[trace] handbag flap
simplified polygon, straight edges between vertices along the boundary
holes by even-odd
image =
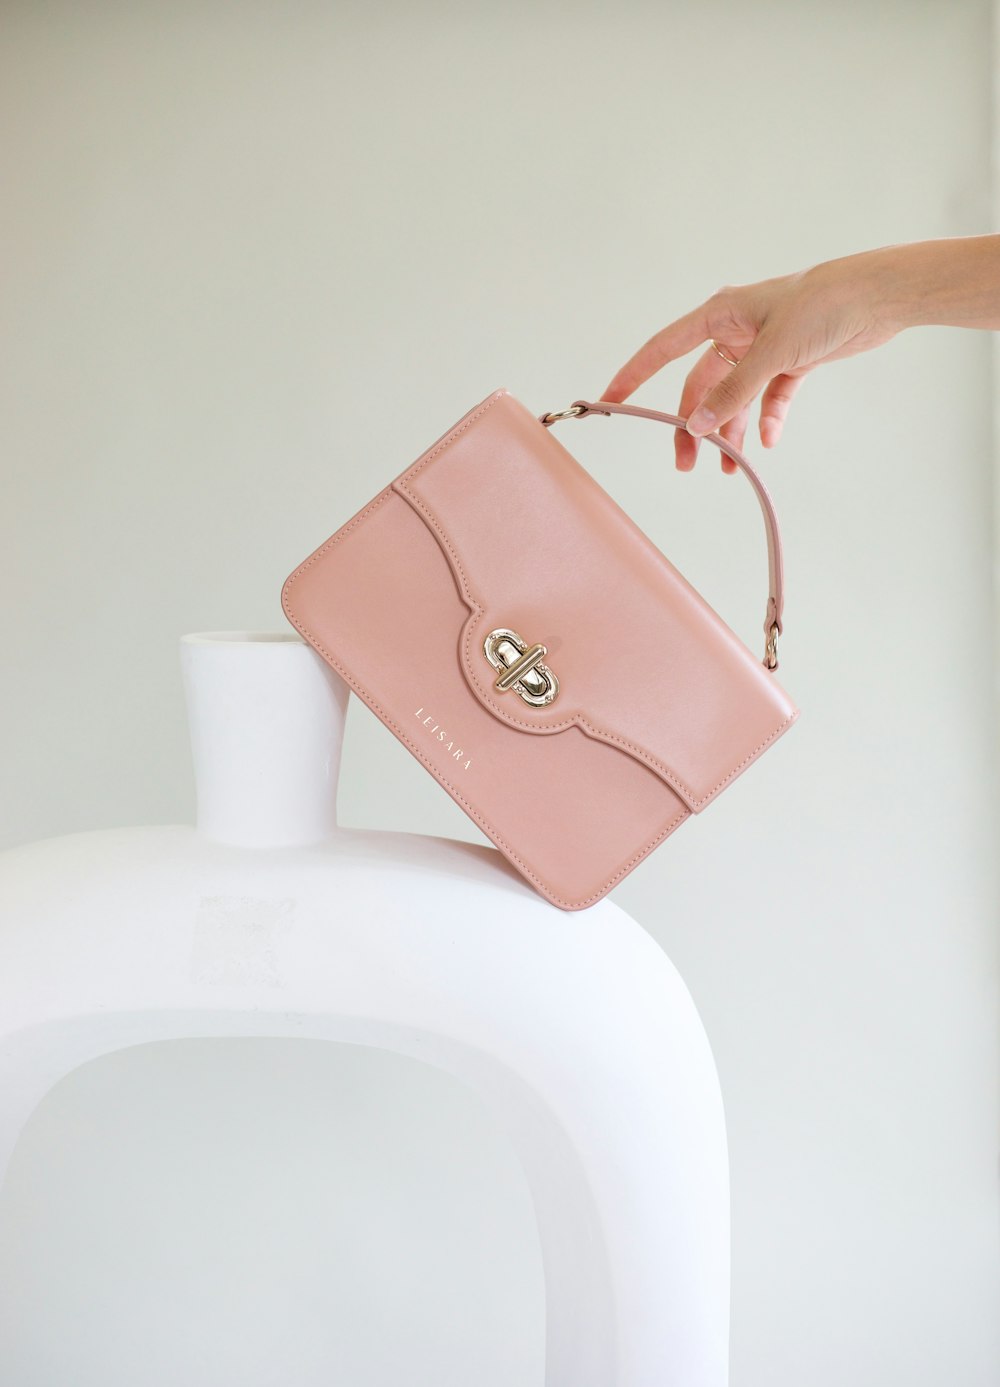
[[[390,484],[425,521],[446,558],[470,615],[455,636],[461,668],[473,694],[496,718],[529,735],[555,734],[572,725],[642,761],[676,791],[692,811],[699,811],[796,719],[799,710],[763,664],[551,431],[505,389],[495,391]],[[545,645],[544,665],[559,683],[555,697],[545,706],[526,702],[516,686],[500,692],[495,684],[516,653],[509,643],[498,666],[486,654],[487,636],[496,631],[514,632],[525,646]]]

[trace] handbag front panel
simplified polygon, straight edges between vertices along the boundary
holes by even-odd
[[[291,623],[426,768],[531,885],[553,904],[572,911],[596,902],[669,835],[691,812],[677,793],[639,759],[573,725],[547,735],[512,726],[494,716],[471,689],[462,668],[461,635],[471,613],[438,541],[411,505],[389,485],[289,576],[282,590],[283,607]]]

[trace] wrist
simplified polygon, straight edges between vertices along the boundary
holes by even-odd
[[[923,284],[928,272],[926,265],[919,265],[912,253],[916,246],[903,243],[879,247],[826,261],[816,265],[810,273],[824,283],[832,297],[860,311],[876,329],[892,335],[921,321],[920,312],[924,302]]]
[[[893,331],[920,325],[941,325],[991,329],[1000,328],[1000,235],[990,235],[944,238],[881,247],[849,259],[857,261],[871,299],[872,309],[880,325]]]

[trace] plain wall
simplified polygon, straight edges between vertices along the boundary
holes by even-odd
[[[723,283],[749,282],[878,244],[991,231],[992,22],[988,3],[640,4],[615,5],[7,4],[0,8],[0,149],[4,188],[2,278],[3,845],[119,824],[190,822],[195,814],[177,643],[190,630],[287,628],[278,597],[286,574],[475,402],[503,384],[537,413],[597,394],[637,345]],[[997,797],[992,597],[993,335],[935,326],[902,334],[876,352],[821,368],[801,387],[777,450],[746,443],[775,500],[785,542],[787,595],[779,677],[803,711],[796,728],[614,891],[678,965],[708,1027],[726,1102],[732,1178],[734,1387],[995,1386],[999,1372]],[[132,1383],[116,1346],[123,1328],[150,1352],[146,1383],[283,1383],[293,1343],[297,1387],[328,1384],[331,1335],[359,1387],[421,1383],[541,1384],[545,1305],[531,1211],[514,1157],[464,1091],[401,1058],[296,1042],[203,1042],[146,1047],[98,1060],[57,1086],[25,1129],[0,1206],[0,1382],[6,1387]],[[705,450],[693,474],[677,473],[663,426],[617,418],[558,424],[559,435],[756,652],[767,594],[764,537],[756,499]],[[352,699],[339,805],[341,823],[488,840],[360,702]],[[633,401],[676,411],[690,356],[643,385]],[[444,1171],[426,1206],[427,1171]]]

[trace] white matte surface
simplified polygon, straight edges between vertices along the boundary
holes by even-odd
[[[73,834],[19,847],[0,856],[0,1161],[5,1163],[27,1117],[56,1080],[97,1055],[150,1040],[191,1036],[300,1036],[382,1047],[417,1057],[471,1083],[501,1118],[523,1164],[535,1203],[545,1271],[547,1387],[724,1387],[728,1380],[729,1200],[725,1126],[719,1085],[707,1037],[682,979],[654,940],[608,899],[583,912],[560,912],[535,894],[495,849],[415,835],[337,829],[333,807],[348,688],[297,635],[216,632],[182,638],[181,651],[195,757],[199,828],[167,826]]]

